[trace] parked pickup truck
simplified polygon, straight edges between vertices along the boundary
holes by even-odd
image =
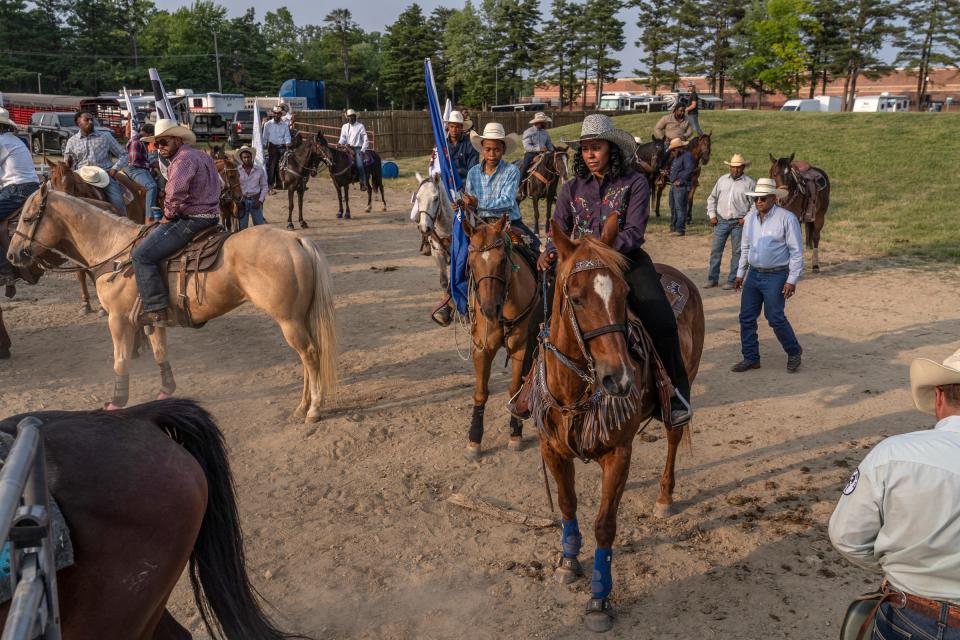
[[[78,126],[74,123],[74,112],[53,112],[39,111],[32,114],[30,123],[27,128],[30,141],[30,148],[35,155],[40,155],[44,153],[52,153],[61,154],[67,140],[79,130]],[[109,128],[101,126],[99,122],[95,122],[95,129],[113,134]]]
[[[253,109],[238,110],[234,115],[231,121],[228,141],[231,149],[238,149],[245,144],[251,144],[252,140],[253,122]],[[260,110],[260,118],[261,126],[269,117],[266,110]]]
[[[207,114],[191,113],[189,117],[190,121],[190,128],[199,140],[216,141],[226,139],[228,132],[228,125],[220,115],[216,114]]]

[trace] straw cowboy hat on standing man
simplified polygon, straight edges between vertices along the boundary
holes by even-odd
[[[721,175],[707,199],[707,211],[714,233],[709,262],[706,289],[719,286],[720,268],[724,249],[729,236],[732,247],[731,259],[728,277],[722,288],[726,290],[733,290],[739,263],[742,232],[746,214],[750,211],[753,203],[751,197],[747,194],[755,189],[756,185],[755,181],[743,172],[750,165],[741,154],[737,153],[728,161],[723,161],[729,168],[729,173]]]

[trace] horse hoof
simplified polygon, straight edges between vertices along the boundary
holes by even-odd
[[[304,229],[308,228],[308,224],[304,221],[300,221],[300,226],[303,230]]]
[[[80,313],[81,315],[85,315],[89,314],[93,312],[92,308],[89,303],[88,303],[81,306]]]
[[[291,419],[296,420],[303,420],[306,418],[307,410],[299,406],[291,415]]]
[[[387,207],[384,205],[382,209],[383,212],[387,211]]]
[[[655,518],[660,519],[668,518],[675,514],[675,510],[672,503],[667,504],[657,503],[655,505],[653,514]]]
[[[304,423],[307,424],[320,422],[322,418],[321,413],[318,411],[315,412],[312,410],[307,412],[306,416],[304,418]]]
[[[469,443],[465,449],[463,454],[465,459],[468,461],[475,461],[479,460],[481,453],[481,449],[479,444]]]
[[[107,404],[106,402],[103,408],[108,411],[112,411],[121,410],[123,407],[116,405],[112,402],[108,402]]]
[[[517,452],[521,451],[524,447],[524,443],[522,437],[517,437],[511,436],[508,442],[508,450]]]
[[[295,228],[293,224],[289,222],[286,228],[288,229],[286,230],[294,230]]]
[[[593,598],[588,605],[584,620],[585,625],[588,630],[595,633],[605,633],[613,628],[615,614],[610,604],[608,599]]]
[[[337,219],[342,219],[343,217],[343,212],[338,212],[336,216]]]
[[[9,349],[0,349],[0,359],[8,359],[11,357],[11,353]]]
[[[102,307],[98,310],[97,315],[97,317],[100,318],[106,317],[108,315],[107,311],[103,308]]]
[[[371,206],[370,208],[369,206],[365,208],[365,212],[370,212],[371,210]]]
[[[557,568],[554,575],[556,581],[561,584],[570,584],[580,578],[584,575],[582,567],[577,558],[571,558],[563,557],[560,564]]]
[[[172,397],[172,394],[167,393],[163,391],[159,391],[156,397],[156,400],[163,400],[168,399]]]
[[[816,265],[813,265],[812,270],[814,272],[818,272],[820,271],[820,267],[818,264],[814,264]]]
[[[349,211],[345,213],[343,217],[345,218],[343,219],[351,219],[351,215]]]

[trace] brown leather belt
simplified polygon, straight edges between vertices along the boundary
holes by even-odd
[[[942,605],[947,605],[947,611],[946,626],[951,627],[960,627],[960,606],[954,605],[916,596],[911,594],[904,594],[905,598],[905,607],[934,620],[940,621]]]

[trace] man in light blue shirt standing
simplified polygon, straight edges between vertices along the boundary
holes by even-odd
[[[777,198],[786,196],[785,192],[777,187],[774,179],[762,178],[757,181],[756,191],[746,194],[755,200],[755,208],[746,217],[743,232],[740,261],[734,286],[738,290],[742,289],[740,320],[742,360],[731,368],[733,372],[742,372],[760,367],[760,357],[757,322],[761,309],[787,355],[787,371],[793,373],[800,368],[802,350],[791,325],[785,315],[785,301],[794,294],[803,266],[803,254],[799,221],[794,214],[776,204]]]

